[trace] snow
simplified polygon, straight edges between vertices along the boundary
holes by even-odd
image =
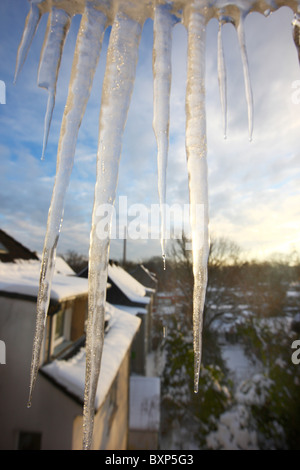
[[[150,303],[150,299],[147,295],[147,289],[132,276],[119,266],[115,264],[109,264],[108,269],[108,277],[118,286],[121,291],[125,293],[128,298],[133,302],[138,302],[144,304]]]
[[[207,445],[209,449],[234,450],[258,450],[257,437],[255,432],[247,429],[248,421],[249,417],[248,412],[244,406],[239,405],[221,415],[217,431],[210,433],[206,440]]]
[[[116,308],[109,304],[106,304],[106,311],[112,318],[112,323],[105,337],[103,349],[101,369],[95,399],[95,409],[98,409],[103,403],[118,372],[120,366],[140,325],[140,319]],[[85,380],[86,357],[85,348],[81,348],[79,352],[69,360],[56,360],[43,367],[42,371],[60,385],[80,399],[83,403],[84,396]]]
[[[55,272],[59,274],[62,274],[68,276],[75,276],[76,274],[75,272],[61,256],[56,256],[55,268]],[[42,261],[42,255],[43,254],[39,253],[37,255],[40,260]]]
[[[207,262],[209,250],[209,234],[206,124],[205,101],[205,41],[207,21],[213,17],[234,24],[237,30],[244,74],[249,123],[249,139],[252,135],[253,110],[251,86],[243,26],[246,15],[252,11],[264,12],[267,4],[253,0],[230,1],[216,0],[212,7],[210,1],[194,0],[174,0],[172,15],[168,8],[169,1],[162,7],[152,0],[126,0],[115,3],[98,0],[93,1],[81,0],[71,2],[32,0],[17,58],[16,77],[24,62],[42,14],[49,13],[49,22],[40,62],[38,84],[48,89],[49,99],[45,122],[45,145],[47,140],[55,98],[56,84],[66,36],[71,18],[76,14],[82,14],[71,74],[69,91],[62,124],[57,159],[57,171],[49,213],[44,246],[37,305],[37,321],[31,379],[31,394],[34,385],[50,297],[56,250],[61,228],[65,193],[68,186],[73,165],[78,131],[84,114],[100,52],[104,30],[108,25],[112,26],[109,41],[105,73],[102,90],[97,157],[97,173],[90,243],[89,302],[89,312],[87,336],[87,367],[91,374],[87,374],[85,418],[85,448],[91,441],[91,420],[87,417],[91,409],[100,366],[105,308],[105,297],[109,248],[109,236],[112,217],[108,217],[106,238],[98,231],[99,217],[98,209],[114,203],[116,194],[123,133],[125,126],[134,84],[139,45],[144,21],[149,17],[154,17],[155,30],[154,51],[155,118],[154,123],[158,146],[159,185],[160,201],[164,202],[168,137],[168,111],[171,80],[169,64],[173,15],[186,26],[188,34],[188,53],[186,107],[186,150],[189,182],[190,212],[193,251],[194,297],[193,325],[195,366],[194,371],[194,387],[197,392],[201,359],[202,337],[202,321],[207,281]],[[130,288],[131,300],[140,301],[145,295],[131,279]],[[224,85],[225,69],[222,59],[222,49],[219,48],[220,79]],[[129,280],[114,267],[114,275],[121,286]],[[272,10],[286,4],[286,0],[278,0]],[[68,290],[64,281],[58,288]],[[27,290],[33,279],[28,278]],[[299,39],[295,43],[299,53]],[[164,217],[161,227],[164,233]],[[201,207],[200,221],[198,211]],[[164,259],[164,243],[162,245]]]
[[[143,270],[150,278],[152,280],[157,283],[157,279],[155,274],[151,272],[142,264],[140,264],[141,269],[143,269]],[[155,289],[152,290],[155,291]]]
[[[239,384],[250,377],[254,372],[261,370],[261,364],[254,364],[246,355],[241,344],[237,343],[235,344],[228,344],[222,345],[222,355],[230,372],[234,379],[234,383]]]
[[[287,291],[286,295],[289,297],[300,297],[300,292],[298,291],[294,291],[291,290]]]
[[[114,304],[117,309],[118,307],[118,309],[135,316],[139,314],[146,314],[148,313],[147,309],[139,307],[132,306],[120,305]]]
[[[18,260],[12,263],[0,263],[0,291],[33,297],[38,297],[40,270],[41,262],[34,260]],[[62,259],[59,263],[53,278],[50,296],[52,300],[60,301],[81,295],[87,295],[88,291],[88,283],[86,279],[78,278],[75,276],[67,276],[64,274],[59,274],[62,267],[64,272],[69,272]]]
[[[130,381],[130,407],[129,428],[132,430],[136,430],[159,431],[160,425],[160,379],[156,377],[131,376]]]

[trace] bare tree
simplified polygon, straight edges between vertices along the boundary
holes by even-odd
[[[85,256],[74,251],[70,250],[64,255],[62,255],[62,257],[76,273],[78,273],[87,266],[88,262],[88,258]]]

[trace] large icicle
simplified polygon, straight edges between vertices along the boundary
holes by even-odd
[[[224,138],[228,137],[227,136],[227,82],[225,62],[224,56],[222,36],[222,20],[219,20],[218,41],[218,78],[220,94],[221,106],[222,107],[223,123]]]
[[[89,297],[88,318],[86,342],[86,373],[83,420],[83,449],[90,449],[92,445],[92,440],[95,400],[100,370],[104,336],[104,322],[109,254],[111,222],[108,226],[108,232],[102,233],[100,229],[101,210],[107,209],[112,211],[115,200],[122,143],[122,139],[134,83],[139,44],[142,30],[142,17],[138,18],[133,6],[134,18],[128,13],[120,9],[117,13],[112,27],[107,56],[107,62],[102,91],[102,98],[99,127],[99,137],[97,157],[97,177],[96,181],[89,256]]]
[[[198,388],[202,349],[202,334],[203,314],[207,283],[207,266],[209,250],[208,219],[207,157],[206,126],[205,91],[205,65],[206,21],[195,1],[187,13],[186,23],[188,34],[188,58],[186,104],[186,146],[189,181],[190,207],[190,221],[192,233],[193,263],[194,284],[193,305],[194,361],[194,391],[198,393]]]
[[[253,125],[253,99],[249,68],[247,52],[245,40],[244,23],[245,18],[245,14],[241,12],[239,20],[237,27],[237,31],[238,37],[241,53],[243,68],[245,87],[246,98],[248,110],[248,124],[249,140],[252,141]]]
[[[62,9],[56,8],[52,8],[52,10],[48,20],[47,30],[40,61],[38,75],[38,86],[45,88],[48,92],[48,97],[47,108],[45,116],[42,158],[43,160],[45,154],[53,112],[55,104],[56,87],[63,49],[67,34],[68,33],[71,21],[69,14]]]
[[[171,9],[170,5],[166,5],[156,4],[154,12],[154,32],[153,55],[154,96],[154,106],[153,127],[156,138],[158,150],[157,156],[158,172],[158,189],[160,202],[161,222],[161,246],[164,268],[166,255],[165,251],[166,229],[166,179],[168,155],[169,137],[169,126],[171,77],[172,29],[175,23],[175,18],[171,13]]]
[[[31,0],[31,4],[29,12],[27,16],[25,25],[21,41],[19,46],[17,55],[14,82],[15,83],[23,65],[25,61],[31,44],[39,23],[41,16],[40,10],[38,6],[43,0]]]
[[[81,23],[75,50],[68,96],[62,122],[57,158],[57,170],[49,212],[46,235],[44,244],[40,282],[37,304],[37,316],[31,368],[29,404],[30,405],[39,365],[40,356],[49,301],[51,284],[55,259],[55,252],[58,239],[63,212],[64,199],[73,166],[78,132],[90,93],[95,71],[100,54],[103,34],[106,23],[106,16],[98,10],[91,7],[87,4]]]

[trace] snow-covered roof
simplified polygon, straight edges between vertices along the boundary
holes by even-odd
[[[115,305],[115,307],[130,314],[135,316],[139,314],[148,314],[147,309],[141,307],[133,306],[119,305]]]
[[[67,275],[71,276],[75,276],[76,274],[75,272],[64,259],[60,256],[56,256],[55,267],[55,272],[57,272],[59,274]],[[42,254],[38,254],[39,259],[42,260]]]
[[[146,288],[140,283],[132,276],[119,266],[113,263],[108,265],[108,276],[112,282],[114,282],[121,291],[133,302],[137,302],[147,304],[150,302],[150,298],[146,296],[147,292]]]
[[[102,356],[101,367],[95,403],[96,410],[101,406],[105,399],[115,378],[124,357],[129,349],[133,339],[140,325],[141,319],[123,312],[111,305],[107,304],[107,310],[111,318],[111,325],[105,337]],[[42,368],[42,372],[52,378],[58,384],[77,397],[83,402],[85,382],[86,354],[84,346],[75,356],[68,360],[56,360],[48,364]]]
[[[41,261],[33,260],[16,260],[15,262],[9,263],[4,263],[0,262],[0,291],[10,293],[33,297],[37,297],[38,293]],[[88,293],[88,280],[74,276],[68,276],[63,274],[59,274],[57,270],[60,269],[60,264],[55,269],[51,289],[51,300],[61,301],[73,297],[86,294]]]
[[[145,272],[153,281],[157,282],[157,277],[156,279],[155,273],[150,272],[149,269],[148,269],[142,264],[140,265],[141,267]]]
[[[129,427],[131,430],[150,431],[159,431],[160,423],[160,381],[159,377],[152,377],[136,376],[134,375],[130,377],[130,406]]]

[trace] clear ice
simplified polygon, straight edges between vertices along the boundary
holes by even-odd
[[[101,49],[103,34],[107,26],[112,26],[108,48],[106,68],[102,92],[97,157],[97,174],[90,241],[89,264],[89,299],[86,350],[86,380],[83,413],[83,449],[92,449],[94,402],[99,377],[104,337],[104,315],[110,240],[109,230],[105,239],[97,234],[98,208],[102,203],[114,205],[122,146],[122,138],[134,84],[139,44],[144,22],[148,18],[153,18],[154,30],[153,59],[154,99],[153,128],[157,141],[158,189],[161,207],[161,238],[162,256],[165,261],[165,223],[164,208],[166,197],[166,179],[169,137],[169,108],[171,80],[171,63],[172,29],[177,22],[184,23],[188,34],[188,55],[186,93],[186,151],[189,185],[190,209],[190,221],[192,232],[194,286],[193,326],[194,330],[194,391],[197,393],[201,363],[203,315],[207,282],[207,266],[209,251],[209,229],[205,89],[205,53],[206,25],[213,17],[219,21],[218,44],[218,74],[224,132],[225,137],[227,130],[226,72],[222,41],[222,24],[229,21],[236,27],[243,65],[246,97],[248,109],[249,137],[251,141],[253,129],[253,101],[244,30],[244,21],[248,13],[255,11],[266,15],[282,6],[288,5],[295,13],[292,28],[293,38],[300,58],[300,39],[299,0],[269,0],[258,2],[254,0],[142,0],[78,0],[73,2],[58,0],[29,0],[30,6],[17,56],[15,80],[19,75],[42,15],[49,12],[49,19],[40,61],[38,84],[48,90],[49,96],[46,114],[42,156],[45,152],[55,100],[56,86],[64,44],[72,18],[77,14],[82,15],[74,56],[67,101],[62,122],[57,155],[57,170],[49,212],[41,268],[37,310],[36,328],[33,346],[28,407],[30,405],[39,367],[56,252],[63,216],[64,199],[72,170],[78,132],[90,93]]]
[[[154,89],[153,116],[153,127],[156,138],[158,151],[157,155],[158,171],[158,188],[161,212],[161,243],[162,255],[165,269],[166,251],[166,216],[165,212],[166,206],[166,183],[168,156],[169,138],[170,99],[172,68],[171,60],[172,50],[172,30],[176,20],[172,13],[170,5],[156,4],[154,10],[154,20],[153,27],[154,31],[153,52],[153,85]]]

